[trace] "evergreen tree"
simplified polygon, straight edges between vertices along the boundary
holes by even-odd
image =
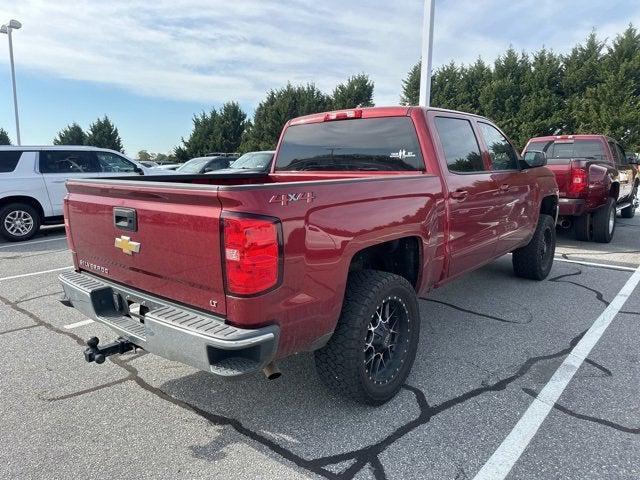
[[[483,115],[482,107],[480,101],[480,95],[484,88],[491,82],[492,76],[492,72],[490,68],[482,59],[478,58],[475,63],[467,67],[461,67],[461,73],[460,86],[457,90],[458,100],[456,107],[458,110]]]
[[[214,151],[219,151],[219,143],[216,137],[218,132],[217,126],[219,113],[213,107],[209,113],[201,112],[200,115],[194,115],[193,120],[193,130],[189,138],[186,140],[182,138],[183,145],[176,147],[175,152],[175,156],[179,161],[183,162],[195,157],[203,156]]]
[[[193,130],[188,140],[182,139],[183,145],[176,147],[174,154],[179,161],[184,161],[214,152],[222,152],[229,153],[238,151],[243,133],[246,127],[246,115],[236,102],[226,102],[218,113],[214,107],[209,113],[203,112],[193,117]]]
[[[573,48],[568,56],[563,57],[564,70],[562,84],[565,106],[564,125],[562,133],[576,133],[579,123],[584,122],[584,119],[578,121],[583,109],[580,105],[588,89],[596,87],[603,80],[604,72],[602,63],[604,43],[599,40],[593,31],[587,38],[584,44],[580,44]]]
[[[324,111],[331,108],[331,98],[320,91],[312,84],[294,86],[288,83],[283,89],[269,91],[265,100],[261,101],[256,109],[252,123],[244,136],[241,151],[266,150],[275,148],[283,127],[288,120],[300,116]]]
[[[370,107],[374,105],[373,100],[374,83],[369,78],[367,74],[359,74],[349,78],[346,82],[338,85],[334,90],[332,96],[332,107],[334,110],[345,109],[360,107]]]
[[[11,145],[11,142],[7,132],[2,128],[0,128],[0,145]]]
[[[219,113],[217,129],[218,145],[220,152],[237,152],[241,143],[242,135],[246,127],[246,114],[236,102],[229,102],[224,104]]]
[[[436,71],[432,76],[430,105],[439,108],[454,109],[459,109],[460,97],[460,89],[462,85],[462,71],[453,61]]]
[[[95,122],[90,125],[85,141],[85,145],[101,148],[106,148],[118,151],[124,153],[122,142],[117,129],[106,115],[102,119],[98,118]]]
[[[629,151],[637,151],[640,147],[640,35],[634,27],[630,26],[626,31],[616,37],[613,43],[601,60],[602,67],[600,75],[601,81],[596,85],[588,86],[585,93],[575,102],[575,133],[590,133],[594,132],[606,134],[621,141]]]
[[[522,147],[528,139],[523,127],[521,118],[522,100],[529,92],[527,86],[527,79],[532,71],[528,56],[524,53],[519,55],[511,46],[505,54],[499,57],[495,62],[491,82],[484,87],[480,95],[481,109],[484,114],[493,120],[508,133],[517,145]]]
[[[419,101],[421,71],[421,62],[419,62],[412,67],[407,76],[402,82],[402,93],[400,99],[400,105],[418,105]]]
[[[561,59],[552,52],[543,48],[534,55],[531,64],[531,70],[526,82],[526,93],[522,99],[520,121],[521,142],[525,142],[529,138],[534,136],[555,134],[555,132],[564,130],[566,122],[567,112],[563,98],[562,82],[563,74]]]
[[[62,130],[58,132],[57,137],[53,141],[53,145],[84,145],[86,140],[87,136],[80,126],[75,122],[66,127]]]

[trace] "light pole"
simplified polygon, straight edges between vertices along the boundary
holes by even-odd
[[[0,29],[0,33],[4,33],[8,35],[10,62],[11,72],[12,78],[13,94],[15,114],[16,127],[17,145],[20,146],[21,144],[19,122],[19,118],[17,98],[15,74],[12,40],[12,30],[20,29],[22,25],[19,21],[12,19],[8,23],[1,26]]]
[[[423,27],[422,36],[422,49],[419,106],[428,107],[430,103],[431,79],[433,34],[434,18],[435,0],[425,0],[424,5]]]

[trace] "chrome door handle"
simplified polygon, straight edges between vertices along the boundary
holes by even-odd
[[[499,189],[501,192],[505,192],[509,191],[510,187],[510,185],[508,184],[503,184],[501,185],[500,185]]]
[[[450,193],[450,197],[457,200],[465,200],[468,195],[468,191],[464,190],[457,190],[455,191]]]

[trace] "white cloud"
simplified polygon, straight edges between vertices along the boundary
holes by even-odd
[[[280,87],[287,82],[314,82],[327,92],[352,73],[369,73],[376,83],[376,100],[380,105],[398,102],[402,79],[420,54],[422,0],[345,2],[336,0],[317,2],[298,0],[271,2],[256,0],[158,0],[72,1],[22,0],[10,6],[0,4],[0,18],[19,18],[25,26],[16,36],[15,51],[22,66],[58,77],[107,84],[145,95],[218,104],[233,99],[245,104],[256,104],[268,89]],[[435,65],[453,61],[470,63],[480,56],[490,61],[512,43],[516,48],[537,49],[542,45],[563,51],[583,38],[593,26],[591,17],[579,18],[578,2],[566,2],[562,9],[556,1],[441,0],[436,6]],[[626,11],[600,25],[600,32],[609,36],[619,31],[630,21],[640,24],[640,7],[629,4]],[[611,2],[588,2],[604,9]]]

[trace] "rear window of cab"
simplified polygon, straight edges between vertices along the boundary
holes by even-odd
[[[13,172],[16,168],[20,158],[22,154],[22,151],[10,150],[8,151],[0,151],[0,173],[6,173]]]
[[[603,143],[597,140],[576,139],[568,140],[561,140],[539,141],[533,141],[528,144],[526,150],[531,151],[541,151],[547,154],[548,163],[554,163],[554,160],[564,160],[574,158],[587,158],[597,160],[606,160],[606,157]]]
[[[276,170],[285,171],[321,170],[328,171],[417,171],[424,170],[424,163],[413,123],[409,117],[386,117],[382,118],[352,119],[293,125],[286,129],[277,157]]]

